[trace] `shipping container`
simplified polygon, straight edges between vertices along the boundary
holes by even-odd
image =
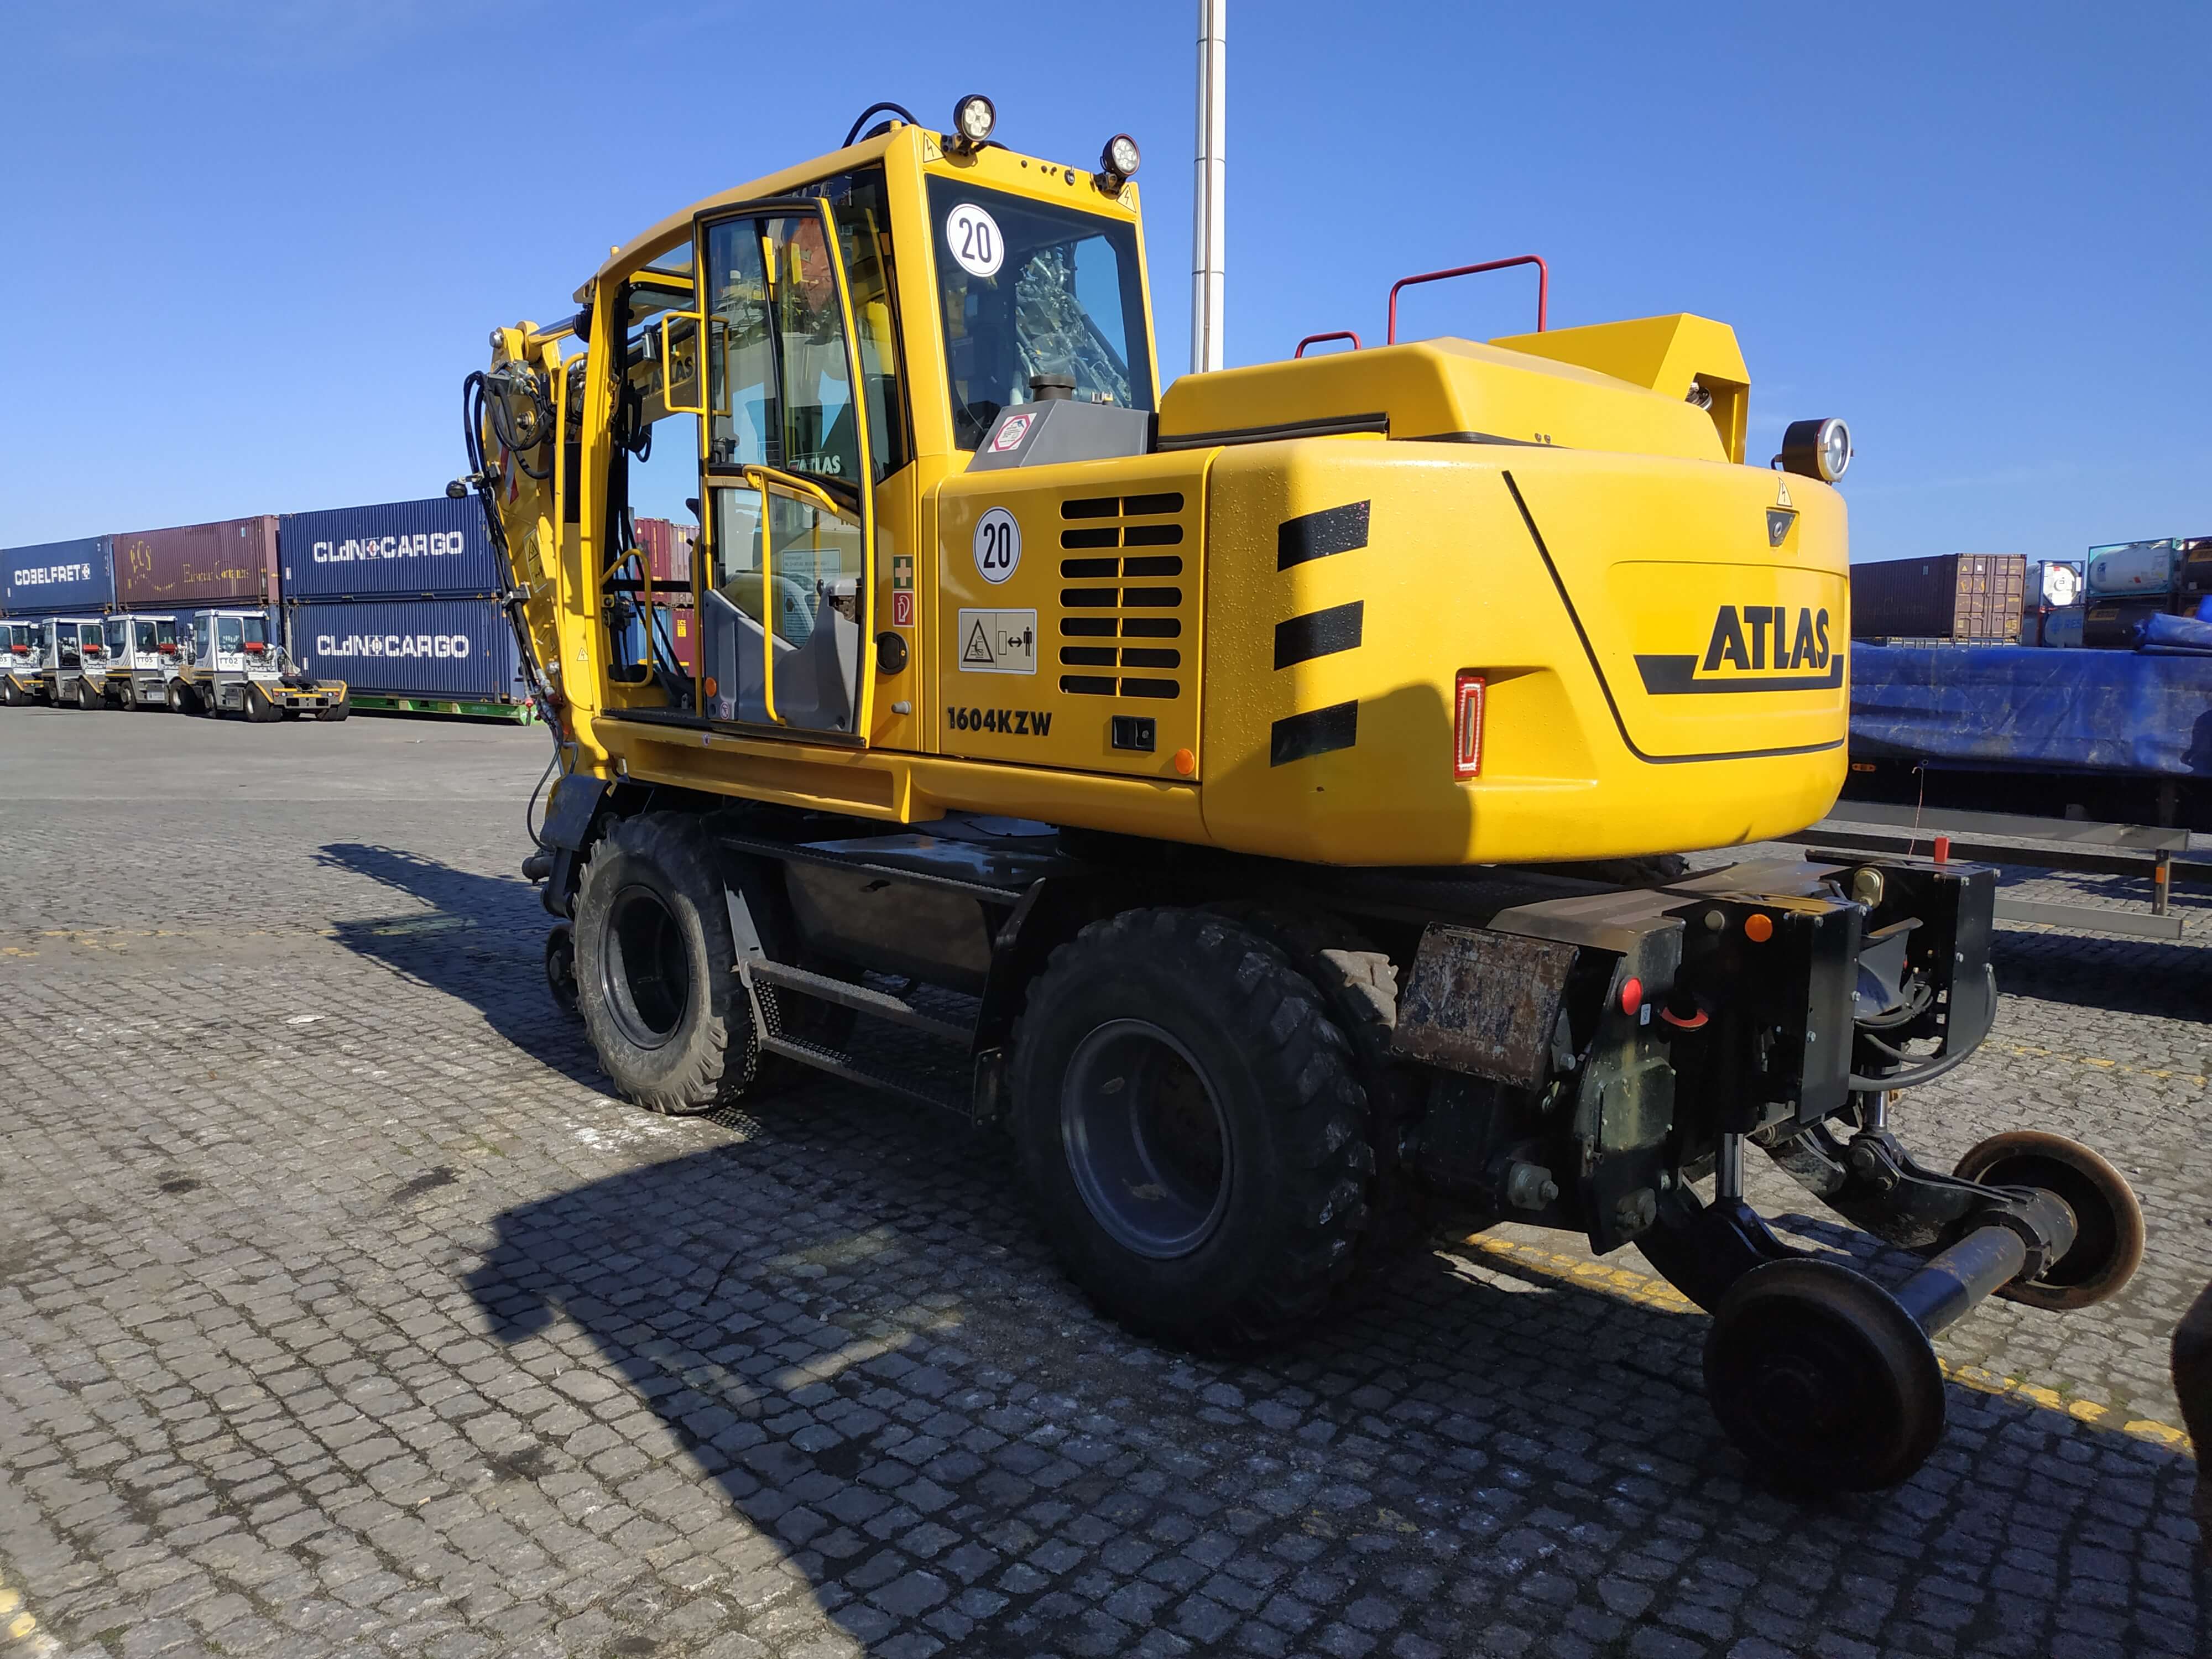
[[[2156,597],[2139,599],[2093,599],[2083,611],[2081,644],[2091,648],[2133,650],[2139,642],[2144,624],[2153,616],[2165,613],[2168,607],[2165,599]]]
[[[280,598],[276,517],[270,514],[219,522],[119,534],[112,538],[117,602],[125,608],[155,610],[213,606],[270,606]]]
[[[2026,571],[2024,608],[2028,613],[2051,608],[2080,605],[2083,599],[2084,567],[2081,562],[2051,560],[2030,562]]]
[[[2018,639],[2026,588],[2026,556],[2019,554],[1975,554],[1854,564],[1850,568],[1853,638],[1929,638],[2001,641]]]
[[[635,521],[636,543],[647,555],[654,586],[674,585],[687,590],[690,587],[692,552],[698,533],[697,526],[660,519],[641,518]]]
[[[483,702],[527,700],[513,630],[503,607],[489,598],[302,603],[286,606],[290,654],[307,672],[319,678],[346,681],[350,691],[372,696]]]
[[[104,611],[116,603],[111,538],[95,537],[0,550],[0,611],[15,617],[48,615],[66,611]]]
[[[278,530],[283,593],[288,602],[491,595],[501,590],[502,580],[487,532],[483,507],[473,496],[457,501],[441,497],[283,515]]]
[[[2092,598],[2147,598],[2172,592],[2181,565],[2180,538],[2161,538],[2090,548],[2087,568],[2087,593]]]

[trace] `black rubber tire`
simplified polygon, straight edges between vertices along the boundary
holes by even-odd
[[[1398,990],[1397,968],[1390,957],[1351,923],[1332,914],[1234,902],[1212,908],[1252,927],[1278,946],[1322,994],[1331,1018],[1349,1040],[1367,1109],[1367,1137],[1376,1165],[1365,1193],[1372,1212],[1357,1245],[1358,1271],[1379,1270],[1431,1233],[1436,1221],[1427,1194],[1415,1186],[1397,1153],[1415,1107],[1414,1082],[1396,1062],[1392,1048]]]
[[[106,701],[105,693],[94,688],[88,678],[81,676],[76,684],[76,700],[79,708],[88,711],[98,710],[104,707]]]
[[[2055,1193],[2075,1212],[2078,1231],[2075,1243],[2033,1282],[2006,1284],[1995,1294],[2027,1305],[2054,1310],[2073,1310],[2100,1304],[2124,1289],[2141,1264],[2147,1237],[2142,1211],[2128,1182],[2110,1163],[2086,1146],[2048,1131],[2017,1130],[1987,1137],[1964,1153],[1954,1170],[1955,1176],[1986,1186],[2034,1188]]]
[[[249,723],[275,723],[282,719],[282,711],[267,697],[249,683],[242,689],[241,698],[245,715]]]
[[[1355,1247],[1370,1218],[1365,1194],[1374,1167],[1351,1044],[1328,1012],[1321,992],[1261,933],[1217,913],[1144,908],[1092,924],[1056,951],[1030,989],[1012,1044],[1013,1132],[1044,1229],[1066,1273],[1103,1312],[1132,1330],[1209,1352],[1248,1352],[1279,1341],[1318,1315],[1355,1267]],[[1121,1030],[1163,1035],[1214,1110],[1218,1167],[1210,1216],[1162,1253],[1143,1254],[1111,1231],[1085,1194],[1078,1162],[1097,1180],[1098,1162],[1070,1148],[1088,1133],[1070,1122],[1063,1092],[1081,1055]],[[1164,1178],[1120,1188],[1123,1200],[1146,1201],[1166,1190]],[[1097,1093],[1110,1097],[1123,1084],[1109,1079]]]
[[[171,712],[185,715],[196,716],[206,714],[206,705],[197,691],[179,680],[171,680],[167,689],[167,702]]]
[[[694,818],[681,813],[657,813],[617,821],[589,854],[578,896],[574,928],[579,1010],[603,1067],[625,1098],[671,1116],[696,1115],[737,1097],[755,1079],[759,1053],[750,1007],[736,973],[728,913],[711,842]]]
[[[20,706],[28,700],[11,678],[0,678],[0,705],[13,707]]]
[[[1931,1343],[1894,1297],[1867,1276],[1830,1261],[1801,1259],[1769,1262],[1742,1275],[1720,1300],[1704,1352],[1707,1395],[1718,1419],[1765,1483],[1787,1490],[1815,1492],[1877,1491],[1900,1484],[1919,1468],[1942,1437],[1946,1386]]]
[[[319,721],[325,722],[344,721],[349,716],[350,712],[349,693],[336,702],[318,712],[314,717]]]
[[[556,924],[549,932],[544,947],[544,963],[550,995],[562,1012],[574,1018],[580,1014],[573,924],[565,921]]]

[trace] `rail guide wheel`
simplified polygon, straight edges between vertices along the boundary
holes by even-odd
[[[1945,1419],[1944,1381],[1929,1338],[1895,1297],[1863,1274],[1829,1261],[1806,1259],[1772,1261],[1744,1273],[1721,1299],[1705,1349],[1708,1399],[1723,1427],[1765,1480],[1802,1491],[1872,1491],[1892,1486],[1908,1478],[1929,1455],[1942,1436]]]
[[[2053,1132],[2021,1129],[1990,1136],[1968,1150],[1954,1170],[1956,1177],[1989,1187],[2027,1187],[2053,1193],[2072,1211],[2078,1229],[2073,1243],[2034,1279],[2003,1285],[1996,1294],[2033,1307],[2069,1311],[2095,1304],[2117,1293],[2131,1278],[2142,1259],[2146,1228],[2139,1203],[2124,1177],[2109,1162],[2087,1147]]]

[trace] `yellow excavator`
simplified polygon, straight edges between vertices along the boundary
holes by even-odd
[[[2062,1310],[2112,1295],[2137,1264],[2142,1220],[2125,1181],[2087,1148],[2034,1130],[1994,1137],[1948,1174],[1915,1162],[1890,1123],[1899,1093],[1966,1060],[1994,1019],[1991,872],[1946,861],[1807,853],[1691,873],[1678,854],[1790,837],[1824,816],[1845,774],[1849,628],[1842,422],[1796,422],[1771,465],[1747,463],[1749,376],[1729,328],[1690,314],[1552,329],[1500,339],[1398,341],[1364,346],[1159,382],[1131,138],[1082,169],[1002,146],[989,100],[969,96],[941,131],[893,104],[868,110],[840,149],[684,208],[614,251],[556,323],[501,325],[465,391],[470,474],[509,572],[507,599],[558,770],[526,872],[544,887],[549,979],[624,1096],[660,1112],[702,1113],[808,1067],[954,1110],[1015,1137],[1042,1225],[1070,1275],[1111,1316],[1159,1339],[1228,1352],[1267,1344],[1374,1283],[1367,1269],[1452,1210],[1579,1233],[1600,1253],[1632,1243],[1713,1317],[1705,1363],[1714,1410],[1761,1479],[1803,1487],[1885,1487],[1910,1475],[1942,1434],[1944,1389],[1930,1337],[1992,1293]],[[1753,1150],[1918,1266],[1893,1286],[1778,1238],[1744,1200]],[[634,496],[647,459],[680,467],[700,532],[686,574],[659,570],[639,543]]]

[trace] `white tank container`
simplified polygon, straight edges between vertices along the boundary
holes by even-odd
[[[2088,554],[2087,590],[2090,595],[2150,596],[2170,591],[2174,584],[2179,562],[2177,538],[2164,538],[2091,548]]]

